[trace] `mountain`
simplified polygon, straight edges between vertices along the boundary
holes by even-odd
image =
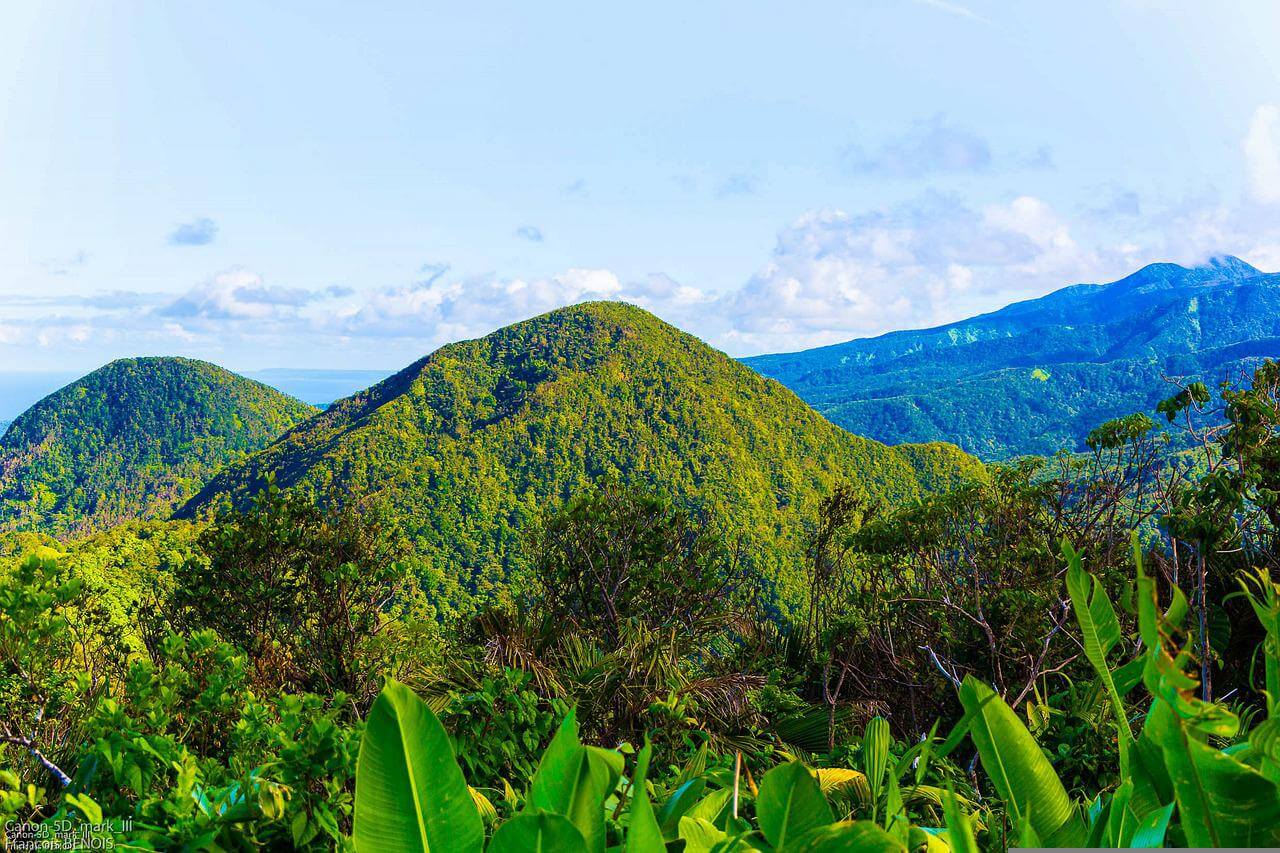
[[[179,358],[139,358],[114,361],[44,398],[17,418],[0,440],[0,530],[28,529],[59,533],[101,529],[126,519],[165,515],[194,494],[215,472],[229,462],[260,449],[316,410],[269,387],[204,362]]]
[[[1082,449],[1084,436],[1101,421],[1138,411],[1148,411],[1176,390],[1164,377],[1191,377],[1213,382],[1238,374],[1262,358],[1280,356],[1280,274],[1265,274],[1235,257],[1220,257],[1192,269],[1169,263],[1152,264],[1113,284],[1072,286],[974,318],[927,330],[899,332],[796,353],[747,358],[744,363],[788,386],[830,420],[854,432],[892,443],[947,440],[986,459]]]
[[[588,303],[555,311],[502,329],[484,338],[445,346],[366,391],[338,402],[286,434],[271,446],[220,473],[178,515],[187,518],[226,503],[244,505],[273,471],[281,485],[333,489],[340,499],[378,499],[401,521],[428,573],[466,594],[495,592],[524,564],[519,533],[563,500],[607,478],[651,484],[679,500],[707,506],[762,581],[784,605],[799,601],[800,533],[822,497],[841,481],[861,483],[871,494],[895,502],[982,475],[981,464],[947,444],[899,450],[852,435],[830,424],[789,391],[638,308],[619,303]]]

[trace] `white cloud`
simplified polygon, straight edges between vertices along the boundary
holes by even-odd
[[[1280,204],[1280,105],[1268,104],[1256,107],[1248,132],[1243,141],[1248,191],[1252,199],[1263,204]]]
[[[757,352],[815,346],[902,328],[933,325],[962,318],[1006,300],[1042,293],[1118,265],[1104,253],[1085,248],[1073,237],[1069,224],[1042,200],[1027,195],[977,211],[948,196],[930,195],[909,204],[855,215],[834,209],[807,213],[780,234],[772,257],[741,290],[725,299],[730,326],[724,333],[725,342],[737,351]]]

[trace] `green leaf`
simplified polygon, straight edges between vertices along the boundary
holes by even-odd
[[[1176,803],[1171,803],[1154,810],[1145,816],[1140,822],[1129,844],[1130,848],[1160,848],[1164,846],[1165,835]]]
[[[980,853],[971,823],[968,817],[962,810],[953,789],[948,782],[948,787],[944,793],[943,804],[947,830],[947,838],[953,853]]]
[[[808,769],[801,762],[790,762],[771,769],[762,777],[756,802],[757,814],[760,828],[767,840],[779,849],[790,840],[834,821],[834,816],[815,779]]]
[[[1086,839],[1085,827],[1052,766],[1018,717],[991,688],[970,676],[966,678],[959,691],[960,699],[967,712],[972,712],[970,734],[978,750],[983,767],[997,791],[1008,805],[1015,820],[1025,814],[1030,814],[1030,824],[1037,836],[1050,846],[1082,846]]]
[[[646,738],[644,746],[638,755],[636,771],[632,780],[631,793],[631,800],[628,812],[629,817],[625,845],[625,853],[665,853],[665,843],[646,790],[646,783],[652,751],[651,745]]]
[[[373,853],[389,850],[469,852],[482,850],[484,828],[444,730],[430,709],[406,686],[389,679],[372,707],[361,742],[357,766],[353,840],[358,851]]]
[[[675,838],[680,818],[690,810],[699,800],[706,788],[706,779],[696,778],[690,780],[679,786],[658,811],[657,818],[665,839],[671,840]]]
[[[65,802],[78,811],[87,823],[94,824],[100,824],[104,821],[101,807],[91,798],[84,794],[65,794]]]
[[[488,853],[584,853],[588,849],[581,833],[565,816],[544,811],[527,811],[505,822],[498,827],[488,848]]]
[[[708,794],[688,811],[685,816],[697,819],[705,820],[714,824],[719,823],[721,817],[724,813],[732,796],[732,788],[722,788]]]
[[[1118,738],[1120,773],[1122,778],[1128,778],[1133,737],[1126,715],[1125,708],[1108,663],[1107,655],[1121,640],[1120,626],[1113,607],[1100,582],[1082,568],[1081,557],[1064,538],[1062,545],[1062,551],[1068,562],[1066,585],[1081,630],[1085,654],[1095,670],[1108,695],[1112,707]]]
[[[872,821],[862,820],[854,822],[841,822],[818,827],[810,830],[780,849],[784,853],[845,853],[850,850],[859,853],[902,853],[908,849]]]
[[[1280,791],[1275,783],[1256,770],[1200,740],[1187,722],[1177,715],[1168,703],[1157,700],[1148,721],[1148,731],[1163,753],[1173,785],[1182,829],[1190,847],[1224,847],[1280,846]]]
[[[864,731],[862,746],[863,750],[862,757],[864,771],[871,794],[871,811],[872,821],[876,818],[878,805],[883,789],[885,774],[888,766],[890,735],[888,721],[878,715],[868,722]]]
[[[708,820],[686,816],[680,817],[678,829],[678,838],[685,841],[684,853],[707,853],[718,843],[727,839],[727,835]]]
[[[570,710],[544,754],[531,784],[526,808],[530,811],[541,810],[565,816],[576,826],[586,841],[588,850],[601,853],[605,848],[604,801],[616,786],[622,767],[622,755],[597,748],[584,747],[579,741],[575,710]]]

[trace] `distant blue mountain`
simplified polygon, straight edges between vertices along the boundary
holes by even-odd
[[[745,358],[752,368],[785,384],[836,424],[862,435],[890,443],[946,440],[987,459],[1082,448],[1086,433],[1103,420],[1137,411],[1148,411],[1175,390],[1166,377],[1195,377],[1211,382],[1240,374],[1265,357],[1280,357],[1280,274],[1263,273],[1236,257],[1220,257],[1192,269],[1169,263],[1152,264],[1114,283],[1076,285],[987,314],[931,329],[899,332],[796,353]]]

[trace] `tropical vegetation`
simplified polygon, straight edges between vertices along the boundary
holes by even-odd
[[[0,821],[8,844],[215,850],[253,849],[642,851],[997,850],[1018,847],[1280,846],[1280,586],[1275,579],[1280,510],[1280,364],[1264,362],[1244,382],[1180,384],[1152,410],[1103,422],[1085,436],[1083,451],[983,467],[945,447],[890,448],[842,435],[779,388],[634,309],[591,306],[552,315],[446,351],[302,424],[213,479],[180,519],[143,518],[63,536],[25,528],[0,538]]]

